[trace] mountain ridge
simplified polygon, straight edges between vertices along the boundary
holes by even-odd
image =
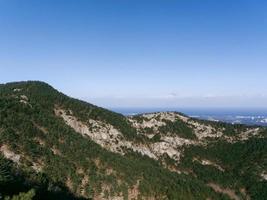
[[[243,125],[233,125],[194,119],[177,112],[168,112],[152,113],[126,117],[122,115],[64,95],[46,83],[37,81],[21,82],[0,84],[0,139],[1,151],[5,158],[13,161],[14,168],[22,173],[29,171],[36,173],[32,178],[40,185],[45,185],[37,178],[41,173],[52,187],[42,187],[43,192],[51,195],[58,190],[66,194],[63,199],[70,198],[103,199],[208,199],[263,199],[267,196],[263,189],[266,184],[265,176],[266,170],[266,129],[262,127],[251,127]],[[37,191],[36,198],[41,200],[39,187],[31,183],[29,188],[33,188]],[[234,155],[224,156],[222,152],[227,150]],[[23,176],[28,182],[31,177],[27,173]],[[239,159],[244,160],[244,166],[236,161]],[[204,175],[210,174],[209,179]],[[67,195],[74,195],[74,197],[67,197]]]

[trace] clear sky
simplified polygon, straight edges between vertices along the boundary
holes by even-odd
[[[43,1],[29,0],[0,0],[0,83],[23,80],[41,80],[47,82],[68,95],[89,101],[98,105],[108,107],[267,107],[267,0],[168,0],[47,0]]]

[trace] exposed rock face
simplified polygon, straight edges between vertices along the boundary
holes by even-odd
[[[19,99],[20,98],[19,102],[20,100],[20,103],[27,105],[29,105],[31,108],[32,106],[29,102],[29,100],[27,96],[25,95],[20,95]]]
[[[252,129],[248,129],[244,132],[238,135],[238,139],[242,141],[247,140],[252,137],[259,135],[260,131],[260,128],[254,128]]]
[[[21,161],[23,156],[20,155],[15,153],[12,151],[10,149],[7,145],[2,145],[0,149],[0,151],[3,155],[6,158],[10,160],[19,165],[23,163]],[[33,169],[37,172],[41,172],[43,167],[42,161],[40,160],[37,161],[39,162],[34,162],[30,160],[27,161],[30,161],[32,165],[31,164],[32,169]]]
[[[19,97],[23,100],[28,101],[28,97],[26,95],[22,95]]]
[[[4,145],[2,147],[1,145],[0,151],[3,153],[4,157],[10,160],[11,160],[16,163],[19,164],[20,160],[20,158],[21,156],[17,154],[16,154],[7,147],[9,146]]]
[[[206,125],[198,122],[180,114],[175,112],[163,112],[161,113],[156,113],[140,115],[141,120],[138,120],[134,117],[136,116],[130,117],[129,116],[129,120],[132,124],[137,130],[141,130],[147,128],[153,128],[153,129],[156,133],[160,132],[158,131],[159,127],[161,127],[166,125],[166,121],[175,122],[176,120],[180,120],[185,123],[188,127],[190,127],[194,129],[194,133],[199,140],[200,140],[204,139],[208,137],[213,138],[221,137],[223,135],[222,131],[220,131],[209,125]]]
[[[235,193],[236,192],[232,190],[227,188],[222,188],[222,187],[218,185],[213,183],[209,183],[208,185],[215,191],[226,195],[231,199],[236,200],[240,200],[239,196]]]
[[[166,125],[166,121],[174,122],[178,119],[183,120],[181,121],[186,121],[190,118],[181,115],[177,113],[173,112],[161,112],[159,113],[154,113],[146,114],[135,116],[129,117],[128,119],[133,126],[138,130],[144,129],[147,128],[151,128],[156,132],[158,132],[158,128]],[[134,117],[140,117],[141,120],[138,120]]]
[[[16,88],[12,90],[15,92],[19,92],[23,90],[22,89]]]
[[[267,172],[263,172],[261,175],[262,179],[267,181]]]
[[[0,129],[1,142],[0,147],[0,154],[16,163],[9,162],[16,168],[29,171],[25,180],[32,180],[32,173],[39,179],[38,173],[44,174],[51,183],[57,190],[62,185],[66,191],[74,194],[78,197],[119,200],[126,199],[177,199],[180,194],[188,199],[199,199],[203,194],[203,199],[216,199],[217,193],[221,193],[233,199],[244,199],[249,196],[253,199],[255,191],[261,194],[263,187],[255,189],[254,184],[251,190],[247,183],[265,183],[267,179],[267,173],[265,163],[261,161],[266,158],[265,149],[267,128],[232,125],[220,122],[213,122],[191,118],[177,112],[166,112],[152,113],[126,117],[84,102],[71,99],[45,85],[39,86],[32,84],[19,89],[18,85],[12,86],[0,92],[3,98],[1,102],[0,117],[1,124]],[[124,155],[131,150],[146,156],[135,155],[119,156],[108,152]],[[248,181],[241,177],[244,173],[245,178],[251,177],[253,181]],[[233,178],[233,174],[239,175]],[[147,157],[158,161],[153,161]]]
[[[218,130],[211,126],[212,125],[207,125],[199,123],[199,122],[192,120],[190,120],[186,121],[188,125],[189,125],[194,128],[195,135],[196,135],[199,140],[204,140],[204,139],[209,137],[210,138],[218,138],[223,136],[222,130]]]
[[[205,138],[222,138],[229,142],[233,142],[241,140],[245,140],[252,136],[258,135],[259,129],[257,128],[248,130],[236,137],[225,136],[222,129],[216,129],[210,125],[206,125],[174,112],[170,112],[154,113],[141,115],[142,120],[138,120],[131,117],[128,119],[133,126],[137,129],[138,133],[150,138],[152,138],[155,134],[159,133],[159,127],[166,125],[166,121],[176,122],[174,120],[181,120],[193,129],[196,139],[194,140],[168,134],[164,136],[161,136],[160,141],[143,144],[138,144],[127,140],[120,131],[115,128],[110,124],[90,119],[86,123],[79,120],[74,116],[72,111],[70,109],[68,112],[61,108],[55,107],[54,111],[56,115],[64,119],[65,123],[76,131],[84,136],[90,137],[93,141],[110,151],[124,155],[124,149],[130,149],[141,154],[157,160],[164,155],[167,155],[178,162],[182,156],[184,148],[191,145],[205,145],[210,142]],[[212,165],[223,171],[221,167],[207,161],[199,161],[204,165]],[[141,131],[146,128],[153,128],[154,133],[145,134]]]
[[[37,172],[41,172],[44,166],[43,165],[41,161],[40,160],[37,164],[37,162],[33,162],[32,164],[32,168]]]
[[[222,168],[224,167],[222,167],[218,164],[209,160],[203,159],[194,158],[193,161],[201,163],[203,165],[207,165],[212,166],[223,172],[226,171]]]
[[[89,137],[94,141],[103,147],[113,152],[120,153],[121,153],[121,149],[119,144],[118,143],[123,137],[121,133],[111,125],[110,124],[106,124],[100,121],[96,121],[91,119],[89,119],[87,123],[79,121],[76,117],[72,115],[68,115],[66,111],[62,109],[55,109],[55,114],[63,118],[66,124],[73,128],[76,132],[80,133],[84,136],[88,136]]]
[[[55,115],[62,117],[67,125],[73,128],[76,132],[80,133],[84,136],[88,136],[95,142],[103,147],[108,150],[117,153],[124,154],[124,148],[131,149],[136,152],[138,152],[151,158],[158,160],[162,156],[166,154],[171,158],[177,161],[179,161],[182,151],[179,147],[196,144],[198,142],[178,137],[168,137],[168,136],[161,138],[161,141],[153,143],[153,142],[146,144],[138,144],[131,141],[126,140],[122,133],[111,125],[106,123],[90,119],[86,122],[82,122],[78,120],[75,116],[68,114],[64,109],[55,108]],[[149,114],[151,115],[146,115],[147,118],[152,120],[153,123],[149,122],[149,125],[145,124],[145,126],[157,125],[164,124],[161,122],[157,123],[157,121],[153,118],[153,114]],[[163,119],[166,117],[169,120],[175,120],[176,116],[174,114],[169,116],[165,113],[159,116]],[[143,126],[139,125],[140,127],[144,127]],[[68,112],[69,113],[73,112]]]
[[[185,123],[188,127],[192,128],[195,135],[197,139],[192,143],[189,144],[195,144],[199,143],[204,145],[210,141],[207,139],[215,139],[220,138],[228,142],[233,143],[238,141],[242,141],[247,140],[252,137],[259,135],[260,131],[260,128],[248,128],[242,132],[237,135],[233,136],[228,136],[224,134],[225,128],[221,128],[215,127],[209,124],[202,123],[195,119],[187,117],[175,112],[163,112],[159,113],[152,113],[148,114],[138,115],[139,119],[135,115],[128,118],[130,122],[142,135],[146,128],[151,128],[153,131],[143,134],[151,139],[155,134],[160,133],[159,128],[166,125],[166,121],[173,122],[180,120]]]

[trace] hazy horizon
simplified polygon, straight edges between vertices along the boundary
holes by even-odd
[[[120,1],[116,3],[108,1],[80,1],[79,5],[71,1],[47,1],[39,2],[31,0],[27,1],[0,1],[0,66],[1,72],[0,79],[1,83],[26,80],[38,80],[47,82],[57,89],[68,95],[105,107],[224,107],[263,108],[267,107],[267,58],[267,2],[262,0],[214,1],[208,0],[204,3],[197,1],[178,1],[174,2],[158,1]]]

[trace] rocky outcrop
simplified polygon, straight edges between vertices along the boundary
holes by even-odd
[[[239,141],[243,141],[259,135],[261,130],[260,128],[256,128],[248,127],[243,131],[233,136],[229,136],[224,134],[225,128],[216,127],[211,124],[207,123],[202,123],[198,120],[183,115],[176,112],[162,112],[158,113],[153,113],[140,115],[136,116],[132,116],[128,117],[129,122],[137,129],[139,133],[151,138],[158,133],[160,133],[159,128],[166,125],[166,121],[173,122],[180,119],[184,123],[189,127],[192,128],[197,140],[194,141],[193,144],[202,144],[204,145],[210,142],[210,139],[216,139],[220,138],[230,143],[234,143]],[[150,127],[151,131],[147,132],[146,129]]]
[[[223,136],[222,130],[218,129],[215,128],[210,125],[203,124],[197,121],[191,119],[187,121],[187,124],[193,128],[195,134],[199,140],[205,140],[207,138],[219,138]]]
[[[101,146],[106,149],[113,152],[118,153],[123,155],[125,153],[125,149],[130,149],[143,155],[145,155],[156,160],[160,159],[163,155],[167,155],[174,160],[179,161],[182,151],[181,147],[189,145],[199,144],[195,141],[186,139],[178,137],[162,137],[159,142],[150,142],[146,144],[138,143],[134,143],[133,141],[129,141],[124,137],[122,133],[111,125],[103,122],[90,119],[86,122],[82,122],[73,115],[71,110],[68,112],[61,108],[55,107],[54,111],[56,115],[64,119],[65,123],[79,133],[86,137],[88,137]],[[177,116],[175,115],[168,116],[166,112],[159,116],[163,119],[167,118],[169,120],[175,120]],[[146,115],[147,118],[153,121],[154,126],[156,122],[152,116],[153,115]],[[158,124],[162,124],[161,122]]]
[[[260,175],[263,180],[267,181],[267,172],[262,172],[261,175]]]
[[[208,186],[209,186],[215,191],[219,193],[221,193],[227,195],[230,199],[235,200],[240,200],[240,198],[235,192],[235,191],[228,188],[223,188],[220,186],[214,183],[209,183]]]
[[[214,128],[210,125],[206,125],[174,112],[167,112],[146,114],[139,116],[139,120],[134,117],[129,117],[129,122],[137,129],[138,133],[150,138],[159,132],[157,128],[166,125],[166,120],[173,122],[176,120],[181,120],[193,129],[196,138],[195,140],[182,138],[178,136],[169,135],[161,136],[159,141],[151,141],[145,144],[132,142],[126,139],[121,132],[110,124],[100,121],[90,119],[86,122],[83,122],[76,118],[71,110],[67,111],[56,106],[54,110],[55,114],[64,119],[65,123],[76,131],[84,136],[89,138],[107,150],[124,155],[125,153],[125,149],[130,149],[141,154],[157,160],[166,155],[178,162],[179,162],[185,148],[191,145],[205,145],[211,141],[205,139],[207,138],[222,138],[229,142],[233,142],[247,139],[258,134],[259,130],[258,128],[254,129],[249,129],[239,135],[230,137],[223,135],[223,130]],[[222,168],[207,161],[199,161],[204,165],[212,165],[222,171]],[[141,130],[147,128],[152,128],[155,133],[146,134]]]
[[[22,157],[18,154],[17,154],[10,150],[8,146],[6,145],[2,145],[4,146],[1,146],[0,150],[4,156],[6,158],[13,161],[14,162],[18,164],[20,163],[20,158]]]
[[[198,162],[203,165],[213,166],[214,167],[223,172],[225,171],[223,167],[216,163],[209,160],[203,159],[193,158],[194,163],[195,162]]]

